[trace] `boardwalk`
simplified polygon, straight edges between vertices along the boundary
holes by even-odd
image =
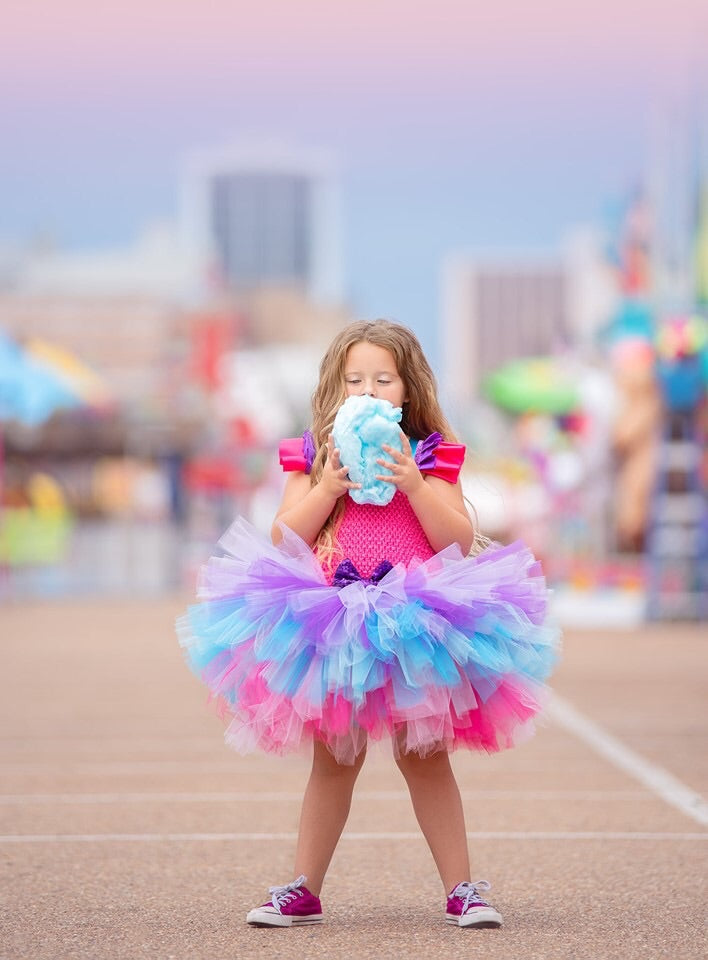
[[[501,931],[463,931],[441,922],[443,900],[430,855],[419,836],[398,772],[383,748],[369,757],[357,789],[352,814],[323,891],[324,926],[291,930],[250,929],[242,922],[247,909],[261,901],[268,884],[289,881],[300,794],[308,772],[304,759],[240,758],[223,748],[220,721],[205,709],[202,689],[183,666],[171,626],[182,600],[160,601],[57,603],[0,608],[1,694],[0,844],[1,872],[0,956],[5,960],[70,960],[74,958],[220,958],[441,958],[617,960],[703,960],[708,953],[705,925],[708,863],[708,783],[708,638],[696,627],[667,625],[626,633],[571,633],[554,683],[559,698],[534,741],[494,758],[458,755],[455,760],[468,820],[475,875],[493,882],[490,897],[506,917]]]

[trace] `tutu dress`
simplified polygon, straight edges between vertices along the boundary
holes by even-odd
[[[435,554],[405,495],[397,490],[389,505],[358,504],[345,495],[343,517],[335,535],[342,559],[333,570],[297,535],[282,524],[283,540],[276,546],[243,519],[237,520],[219,542],[225,556],[211,558],[201,571],[197,602],[178,622],[178,633],[190,666],[230,721],[224,739],[237,751],[291,752],[316,739],[324,742],[340,763],[352,763],[367,741],[392,737],[395,752],[426,754],[463,747],[495,753],[527,737],[543,701],[544,683],[556,659],[559,631],[545,624],[547,592],[539,564],[524,543],[490,547],[478,556],[463,556],[456,543]],[[434,434],[416,445],[415,459],[422,473],[457,481],[465,449]],[[310,434],[281,443],[280,458],[283,469],[309,472],[315,452]]]

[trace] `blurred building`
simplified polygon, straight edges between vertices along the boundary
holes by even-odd
[[[442,381],[452,410],[466,411],[478,396],[483,377],[512,359],[556,354],[569,346],[589,345],[606,319],[616,294],[614,281],[603,255],[601,237],[592,230],[578,230],[564,243],[560,252],[545,254],[453,254],[444,263],[442,281]]]
[[[0,251],[0,289],[32,296],[53,297],[135,298],[182,302],[188,298],[190,277],[194,271],[177,225],[164,221],[146,223],[133,242],[123,246],[96,250],[64,249],[49,237],[39,237],[23,249],[18,247]]]
[[[166,406],[167,402],[163,395],[168,368],[177,356],[184,353],[189,331],[189,316],[166,299],[151,297],[15,293],[0,294],[0,328],[18,340],[37,337],[55,343],[70,351],[99,373],[120,407],[139,412]]]
[[[353,318],[351,312],[345,305],[321,303],[312,300],[296,289],[284,287],[257,289],[233,298],[241,320],[240,343],[246,347],[298,344],[311,346],[320,357],[329,343],[342,326]]]
[[[316,301],[341,302],[343,296],[341,242],[336,179],[332,162],[323,156],[281,148],[241,145],[194,153],[186,162],[182,186],[182,216],[184,237],[197,266],[196,284],[203,290],[219,290],[239,294],[261,288],[290,287]]]

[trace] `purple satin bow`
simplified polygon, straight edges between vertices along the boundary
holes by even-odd
[[[305,461],[305,473],[308,474],[311,472],[312,466],[316,455],[316,451],[312,432],[309,430],[305,430],[303,434],[303,454]]]
[[[442,435],[437,432],[431,434],[426,438],[418,443],[415,454],[414,459],[420,470],[431,471],[435,465],[436,459],[435,453],[436,449],[442,440]]]
[[[343,587],[356,582],[360,582],[372,584],[378,584],[385,575],[393,569],[393,565],[387,559],[379,563],[369,578],[363,578],[350,559],[345,559],[340,563],[336,569],[332,583],[335,587]]]

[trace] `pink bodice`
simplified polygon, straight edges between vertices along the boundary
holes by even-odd
[[[345,511],[337,533],[337,542],[344,558],[350,559],[363,578],[368,578],[382,560],[387,560],[394,565],[401,562],[407,565],[414,559],[425,560],[433,556],[434,552],[405,494],[397,490],[389,505],[358,504],[349,497],[345,497]]]

